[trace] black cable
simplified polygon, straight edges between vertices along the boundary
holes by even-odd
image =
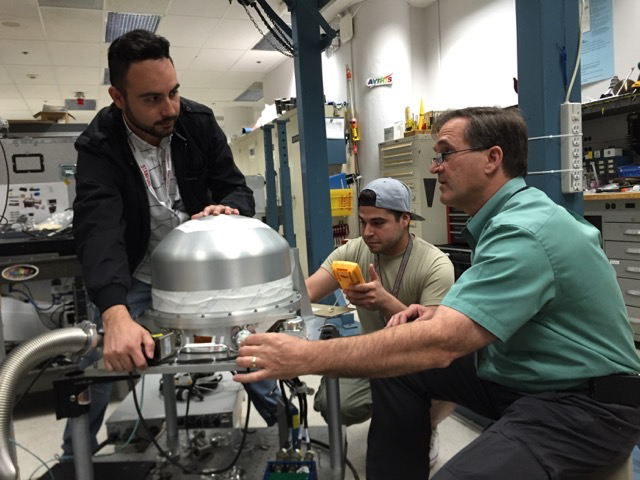
[[[277,30],[267,21],[259,8],[256,1],[252,6],[256,11],[258,15],[264,24],[281,46],[286,49],[289,53],[293,54],[293,44],[289,41]]]
[[[15,404],[14,402],[14,407],[28,394],[30,390],[41,376],[42,376],[46,369],[50,367],[58,358],[57,356],[50,359],[41,367],[39,372],[26,389],[20,396],[16,397]]]
[[[172,457],[160,446],[142,414],[138,400],[132,372],[131,374],[130,372],[128,380],[129,386],[133,396],[134,405],[140,421],[140,423],[161,456],[165,458],[169,463],[182,469],[183,473],[190,473],[197,474],[198,472],[184,465],[180,464],[177,460]]]
[[[188,418],[191,400],[194,388],[196,387],[195,382],[192,376],[192,383],[187,389],[187,393],[185,413],[184,420],[184,425],[187,442],[189,442],[189,431]]]
[[[97,446],[92,453],[94,455],[96,454],[106,446],[113,442],[117,439],[117,436],[116,436],[112,434],[112,435],[108,437],[100,443]]]
[[[0,148],[2,149],[7,177],[6,191],[5,200],[5,204],[1,215],[0,216],[0,223],[1,225],[3,218],[8,226],[10,220],[5,216],[8,206],[9,195],[10,185],[10,175],[8,159],[3,143],[0,140]]]
[[[252,16],[246,4],[242,2],[239,2],[243,7],[249,18],[260,34],[263,38],[265,40],[277,51],[282,54],[289,57],[293,57],[293,53],[287,52],[289,51],[284,51],[270,40],[268,36],[264,34],[264,33],[258,25],[255,20]]]
[[[345,455],[344,459],[345,463],[347,466],[351,471],[354,478],[354,480],[360,480],[360,478],[354,466]],[[312,444],[316,445],[326,450],[330,450],[330,446],[327,444],[318,440],[312,438],[311,440],[310,440]]]
[[[245,421],[245,425],[243,430],[243,434],[241,438],[241,442],[238,448],[236,455],[232,461],[229,466],[225,467],[224,469],[214,470],[207,470],[203,473],[207,475],[214,474],[219,474],[231,469],[237,462],[241,454],[245,444],[248,431],[248,427],[250,416],[252,398],[251,398],[253,394],[248,390],[246,390],[248,397],[247,408],[247,412]],[[230,373],[235,374],[235,371]]]
[[[248,430],[248,425],[250,417],[251,401],[248,401],[245,425],[239,448],[233,460],[227,467],[217,470],[207,469],[200,471],[192,469],[170,456],[159,444],[151,431],[142,414],[138,400],[132,373],[129,373],[128,381],[133,397],[134,405],[142,426],[161,456],[178,468],[182,469],[183,473],[188,473],[202,475],[219,474],[229,470],[236,464],[244,447]],[[251,393],[247,392],[250,398]]]
[[[58,308],[51,313],[51,317],[52,321],[55,321],[53,317],[57,312],[58,316],[57,324],[59,328],[62,328],[62,322],[63,316],[65,312],[65,306],[66,306],[63,302]]]
[[[292,430],[292,425],[291,410],[289,400],[286,394],[285,386],[285,382],[283,380],[279,380],[279,384],[284,405],[287,423],[287,428]],[[296,446],[291,444],[292,448]],[[287,444],[289,443],[287,440]]]

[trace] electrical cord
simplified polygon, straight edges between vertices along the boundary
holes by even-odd
[[[279,384],[286,415],[287,427],[292,430],[291,408],[289,400],[286,393],[285,387],[285,383],[283,380],[279,380]],[[293,438],[291,444],[292,449],[296,447],[293,444]],[[288,446],[289,442],[287,441],[285,448]]]
[[[579,30],[578,47],[574,69],[571,80],[567,88],[564,104],[569,102],[570,94],[574,84],[580,64],[582,45],[582,25],[584,6],[584,0],[580,0],[579,5],[580,10],[579,21]]]
[[[51,309],[56,305],[54,296],[52,294],[52,301],[50,305],[46,307],[41,306],[31,297],[25,292],[14,287],[11,292],[19,293],[24,296],[29,303],[33,305],[38,312],[45,312]]]
[[[10,174],[8,158],[3,144],[0,140],[0,147],[2,151],[6,170],[7,178],[6,191],[5,198],[5,202],[2,213],[0,216],[0,225],[2,222],[2,220],[5,220],[7,225],[9,224],[9,219],[5,216],[8,206],[9,201],[10,179]]]
[[[22,399],[28,394],[30,390],[35,384],[38,380],[43,374],[59,357],[51,357],[47,362],[44,363],[39,372],[36,376],[31,382],[23,393],[17,397],[14,403],[14,409]]]
[[[106,457],[111,456],[122,451],[127,448],[134,439],[140,425],[140,417],[138,417],[130,434],[126,441],[122,445],[114,447],[114,452],[106,454],[96,455],[102,448],[115,440],[112,438],[108,438],[99,444],[93,453],[97,457]],[[145,382],[146,376],[142,374],[141,379],[141,389],[140,406],[142,410],[144,403],[144,396]]]
[[[188,419],[190,407],[191,400],[193,392],[196,387],[195,380],[191,384],[187,389],[187,393],[185,413],[184,420],[185,436],[189,442],[189,428]]]
[[[57,454],[55,457],[46,461],[45,460],[43,464],[37,466],[32,472],[28,478],[29,480],[33,480],[34,479],[37,472],[44,466],[47,470],[47,472],[51,474],[52,476],[52,471],[49,466],[50,463],[57,462],[59,461],[59,457]]]
[[[18,443],[13,439],[9,439],[9,442],[13,444],[29,454],[39,461],[47,470],[52,480],[56,480],[52,470],[49,467],[46,462],[42,459],[36,454],[30,450]],[[40,468],[39,466],[38,469]]]
[[[354,480],[360,480],[360,478],[354,466],[345,455],[344,461],[347,466],[351,471],[354,478]],[[330,446],[327,444],[318,440],[312,438],[310,441],[311,443],[320,447],[326,450],[330,450]]]
[[[135,387],[133,380],[133,374],[130,372],[128,380],[129,385],[132,392],[134,404],[137,413],[141,424],[159,453],[164,458],[173,465],[181,469],[185,473],[204,475],[220,474],[233,468],[237,462],[243,450],[246,440],[248,429],[248,425],[250,417],[251,401],[247,402],[247,411],[243,433],[238,450],[234,458],[228,466],[221,469],[206,469],[201,471],[194,469],[182,464],[166,452],[159,444],[155,437],[152,433],[142,414]],[[251,393],[247,391],[250,401],[251,399]]]

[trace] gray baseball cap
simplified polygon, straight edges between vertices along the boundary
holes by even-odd
[[[380,178],[372,181],[365,186],[362,190],[371,190],[376,194],[375,207],[409,213],[412,220],[423,221],[426,219],[416,214],[411,211],[412,203],[412,193],[409,187],[401,181],[391,178]]]

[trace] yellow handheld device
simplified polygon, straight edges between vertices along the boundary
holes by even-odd
[[[344,261],[334,261],[332,264],[332,268],[334,276],[342,289],[347,289],[354,285],[364,283],[364,279],[360,268],[358,264],[354,262]]]

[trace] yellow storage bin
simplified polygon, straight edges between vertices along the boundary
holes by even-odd
[[[353,206],[353,193],[351,189],[330,189],[331,209],[331,214],[333,217],[342,216],[347,216],[351,215]]]

